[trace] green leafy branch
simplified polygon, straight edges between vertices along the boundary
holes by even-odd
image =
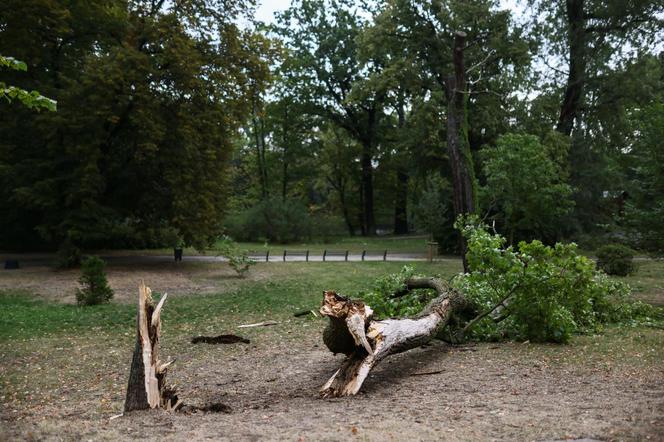
[[[15,99],[19,100],[22,104],[29,108],[38,110],[45,109],[53,112],[57,110],[57,101],[41,95],[38,91],[28,91],[24,89],[1,82],[0,83],[0,99],[4,99],[11,103]],[[8,57],[0,55],[0,67],[4,67],[12,70],[21,71],[27,71],[27,64],[12,57]]]

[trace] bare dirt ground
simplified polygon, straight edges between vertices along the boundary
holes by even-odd
[[[218,293],[237,288],[245,284],[262,280],[280,274],[290,271],[278,265],[268,270],[262,265],[254,267],[246,279],[240,279],[230,267],[222,263],[188,262],[176,263],[171,261],[135,264],[117,264],[107,267],[106,271],[109,284],[114,291],[114,301],[123,303],[136,301],[137,281],[146,280],[159,291],[184,295]],[[19,289],[27,291],[47,300],[68,303],[76,303],[75,291],[79,286],[80,269],[56,270],[45,264],[40,263],[35,265],[29,265],[18,271],[3,272],[0,276],[0,289]]]
[[[215,333],[234,332],[251,339],[251,344],[213,345],[188,343],[197,330],[169,331],[167,307],[162,342],[164,357],[178,357],[168,380],[178,386],[179,396],[187,405],[204,406],[220,402],[230,407],[230,413],[200,412],[193,413],[139,412],[113,419],[122,409],[134,336],[101,329],[91,334],[55,334],[18,342],[0,342],[0,396],[0,440],[248,440],[326,441],[331,440],[552,440],[590,438],[605,440],[664,440],[664,365],[661,360],[664,331],[655,329],[609,329],[604,335],[580,337],[568,346],[503,343],[452,347],[439,342],[388,359],[376,369],[356,398],[320,399],[316,392],[341,363],[342,356],[332,356],[321,343],[322,320],[297,319],[271,327],[238,330],[210,323]],[[178,271],[157,269],[109,269],[109,279],[120,299],[133,302],[137,277],[159,282],[160,287],[182,293],[216,292],[233,284],[232,277],[204,267]],[[64,300],[57,295],[74,286],[78,273],[23,270],[22,276],[0,277],[0,287],[26,287],[50,299]],[[253,278],[274,277],[274,273],[258,268]]]

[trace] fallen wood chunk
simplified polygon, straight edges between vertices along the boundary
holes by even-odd
[[[279,324],[279,322],[273,321],[264,321],[266,322],[262,322],[250,324],[239,325],[238,328],[250,328],[255,327],[270,326]]]
[[[297,312],[292,316],[297,317],[301,317],[306,316],[310,314],[314,316],[314,317],[318,317],[318,314],[313,310],[305,310]]]
[[[202,343],[213,344],[225,344],[242,343],[249,344],[251,340],[232,334],[224,334],[217,336],[213,337],[205,336],[197,336],[192,338],[191,341],[192,344]]]

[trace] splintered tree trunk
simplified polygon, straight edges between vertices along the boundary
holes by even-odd
[[[465,305],[465,298],[447,285],[444,281],[434,278],[411,278],[406,281],[408,290],[420,288],[430,288],[436,290],[438,296],[413,319],[390,319],[379,321],[371,321],[372,309],[361,302],[349,300],[333,292],[325,292],[325,299],[319,312],[330,319],[330,325],[324,332],[324,342],[332,352],[348,354],[341,366],[320,390],[322,397],[333,397],[353,395],[358,393],[369,373],[377,364],[389,355],[400,353],[419,346],[431,340],[448,322],[454,312]]]
[[[142,282],[139,287],[139,296],[137,320],[137,338],[131,366],[124,411],[140,410],[161,407],[169,410],[177,408],[179,404],[173,390],[166,388],[165,381],[167,368],[173,361],[162,363],[159,359],[159,342],[161,325],[160,314],[167,296],[166,293],[161,299],[159,303],[155,306],[151,296],[151,290]]]

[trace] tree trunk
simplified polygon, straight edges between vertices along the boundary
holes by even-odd
[[[355,229],[352,223],[346,199],[345,183],[341,183],[339,187],[339,193],[340,201],[342,208],[343,217],[350,236],[355,236]]]
[[[259,177],[259,183],[261,190],[261,195],[264,200],[268,197],[268,183],[267,166],[265,160],[265,142],[264,125],[258,114],[258,106],[257,99],[255,96],[252,103],[253,107],[252,123],[254,135],[256,158]]]
[[[399,167],[397,170],[397,183],[395,203],[394,232],[396,234],[406,234],[409,232],[407,210],[408,188],[409,175],[405,169]]]
[[[137,320],[137,338],[131,366],[124,409],[125,412],[161,407],[170,410],[176,409],[180,404],[174,390],[165,386],[165,379],[168,367],[173,361],[162,363],[159,359],[159,342],[161,326],[160,313],[167,296],[165,294],[155,308],[150,289],[142,283],[139,287],[139,298]]]
[[[320,390],[322,397],[333,397],[353,395],[358,393],[371,370],[381,361],[389,355],[400,353],[419,346],[431,340],[448,322],[455,311],[465,306],[466,302],[463,296],[449,287],[444,281],[434,278],[411,278],[406,281],[407,289],[428,288],[436,290],[438,296],[413,319],[390,319],[379,321],[372,321],[372,309],[363,303],[345,298],[333,292],[325,292],[325,299],[319,313],[330,318],[330,324],[324,332],[323,339],[328,348],[335,353],[345,353],[347,357],[339,368]]]
[[[585,80],[587,60],[586,53],[586,33],[584,11],[584,0],[566,0],[566,13],[568,29],[569,59],[569,70],[564,97],[556,130],[566,135],[570,135],[574,127],[575,120],[580,117],[583,98],[583,92]]]
[[[461,215],[475,212],[476,206],[475,178],[472,159],[468,139],[468,128],[466,108],[467,104],[467,96],[464,61],[464,49],[466,36],[464,32],[458,31],[455,35],[453,52],[454,74],[447,77],[446,92],[448,104],[447,115],[447,146],[452,176],[454,194],[453,203],[455,214],[455,218]],[[465,255],[467,247],[465,239],[461,236],[460,245],[464,268],[464,272],[469,270]]]
[[[361,178],[363,218],[363,235],[372,236],[376,234],[376,229],[374,215],[373,177],[372,152],[373,150],[371,142],[364,143],[361,158]]]
[[[408,225],[408,183],[409,179],[408,170],[404,166],[405,158],[398,158],[399,164],[396,171],[397,175],[395,206],[394,231],[395,234],[407,234],[409,230]],[[403,92],[399,90],[399,102],[397,107],[398,121],[398,127],[401,132],[405,125],[405,117]],[[403,155],[408,153],[402,152]]]
[[[282,179],[282,201],[285,201],[287,197],[287,190],[289,178],[288,174],[289,156],[289,119],[288,106],[286,103],[284,106],[284,112],[282,124],[282,141],[283,145],[282,166],[282,170],[283,174]]]

